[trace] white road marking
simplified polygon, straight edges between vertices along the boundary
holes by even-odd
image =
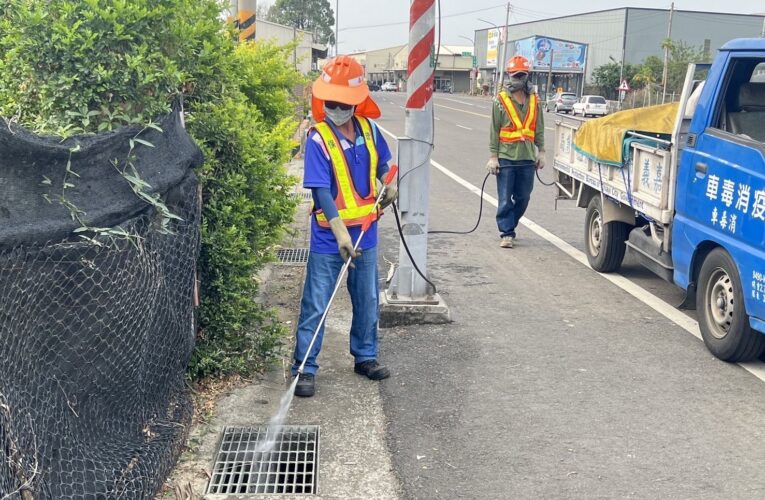
[[[443,98],[443,100],[449,101],[465,105],[473,107],[476,105],[471,103],[461,101],[459,100],[448,98]]]
[[[555,131],[555,128],[551,127],[545,127],[545,130],[554,131]]]
[[[695,337],[701,339],[698,322],[694,319],[687,316],[668,303],[621,275],[598,273],[602,277],[631,295],[656,311]],[[550,243],[579,263],[591,269],[584,253],[524,216],[519,223]],[[480,197],[481,190],[434,160],[431,160],[431,164],[444,174],[473,193]],[[738,365],[765,383],[765,364],[758,362],[738,363]],[[498,200],[483,192],[483,199],[494,206],[498,207]],[[396,138],[392,133],[378,125],[381,130],[392,138]]]
[[[461,124],[456,124],[456,126],[467,130],[472,130],[474,129],[465,126],[459,125]]]
[[[457,108],[452,107],[439,104],[434,104],[434,106],[440,107],[453,110],[459,111],[465,113],[474,115],[486,118],[491,118],[491,116],[489,115],[477,113],[470,111],[464,110]]]
[[[434,117],[435,122],[436,121],[440,121],[440,118],[436,117]]]

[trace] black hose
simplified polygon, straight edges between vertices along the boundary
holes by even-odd
[[[475,231],[478,227],[480,223],[482,215],[483,202],[484,200],[483,196],[485,188],[485,185],[491,175],[492,174],[488,173],[487,174],[483,181],[481,189],[479,207],[479,211],[478,218],[475,225],[471,230],[467,231],[448,231],[444,230],[434,231],[429,231],[428,234],[453,234],[466,235],[471,233]]]
[[[545,183],[541,178],[539,173],[539,169],[537,169],[535,173],[538,180],[542,185],[547,186],[551,186],[555,185],[555,181],[554,181],[550,183]]]
[[[432,288],[433,294],[437,294],[437,289],[435,285],[423,274],[417,265],[415,260],[412,255],[409,249],[404,236],[403,233],[398,212],[397,206],[395,202],[392,203],[393,208],[393,212],[395,217],[398,230],[405,250],[413,266],[416,271]]]
[[[404,236],[399,217],[397,204],[392,202],[393,212],[395,217],[398,230],[405,250],[415,270],[432,288],[433,294],[437,293],[437,288],[421,271],[417,265],[409,249]],[[489,172],[484,179],[481,188],[479,207],[479,212],[477,220],[473,228],[467,231],[448,231],[444,230],[434,231],[429,231],[428,234],[452,234],[465,235],[473,233],[477,229],[480,224],[482,216],[485,186],[491,174]],[[539,177],[539,170],[535,171],[538,181],[546,186],[556,185],[554,181],[550,183],[546,183]],[[418,168],[423,165],[419,165]]]

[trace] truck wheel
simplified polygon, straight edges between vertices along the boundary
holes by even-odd
[[[603,211],[600,196],[594,196],[590,201],[586,210],[585,223],[585,244],[588,261],[592,268],[599,272],[613,272],[619,268],[625,255],[626,247],[625,243],[628,236],[629,225],[621,221],[603,222]]]
[[[758,358],[765,348],[765,336],[751,329],[744,305],[744,296],[736,265],[728,253],[721,248],[716,248],[705,258],[699,274],[697,292],[697,306],[699,313],[699,324],[702,337],[708,349],[718,358],[725,361],[736,362],[750,361]]]

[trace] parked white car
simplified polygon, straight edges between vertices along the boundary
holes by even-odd
[[[574,103],[572,107],[574,116],[578,114],[584,117],[588,115],[597,116],[604,116],[608,114],[608,105],[606,100],[604,97],[595,95],[585,95],[576,103]]]
[[[382,91],[394,91],[394,92],[398,91],[398,87],[396,83],[392,82],[384,82],[381,88]]]

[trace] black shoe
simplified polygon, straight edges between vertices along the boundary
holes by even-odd
[[[382,380],[387,378],[391,375],[389,369],[378,364],[377,360],[369,360],[364,362],[355,364],[354,371],[357,373],[365,376],[372,380]]]
[[[298,375],[299,379],[296,385],[295,390],[295,395],[299,397],[312,397],[315,392],[315,376],[312,374],[303,373]]]

